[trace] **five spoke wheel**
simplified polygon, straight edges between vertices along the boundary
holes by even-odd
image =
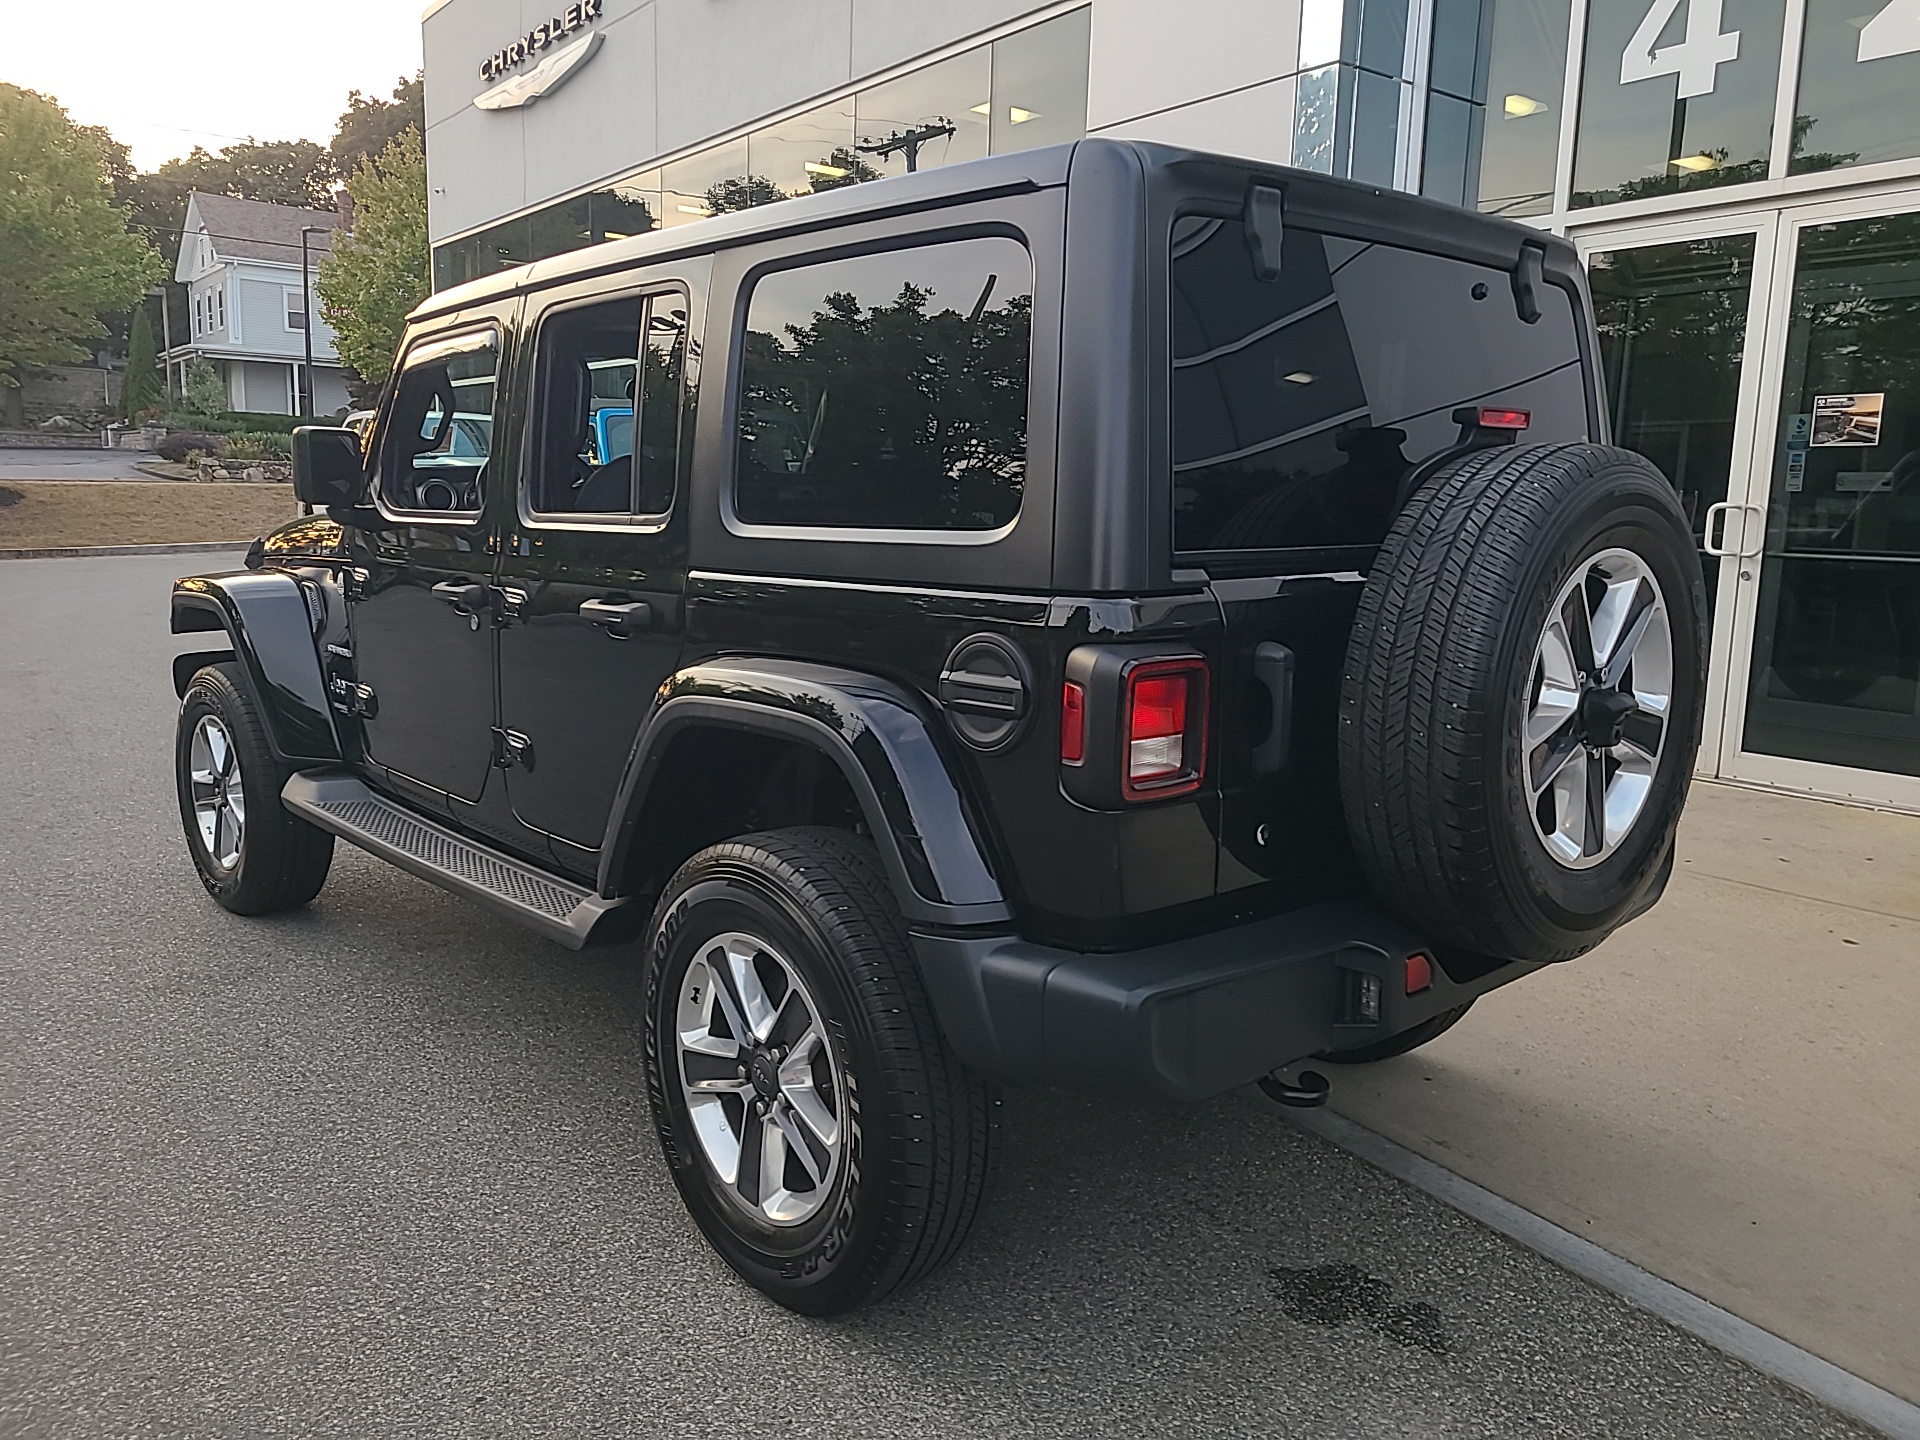
[[[1606,549],[1583,562],[1560,589],[1537,645],[1522,715],[1525,776],[1537,834],[1551,857],[1569,869],[1587,869],[1604,861],[1619,848],[1645,807],[1666,739],[1674,695],[1673,635],[1666,602],[1651,568],[1633,551]]]
[[[207,855],[218,869],[232,870],[239,862],[245,827],[245,795],[237,753],[228,730],[219,718],[209,713],[199,718],[190,741],[189,774],[193,813]]]
[[[825,1203],[842,1166],[844,1085],[817,1007],[793,965],[764,939],[731,931],[711,939],[689,965],[680,986],[676,1020],[681,1088],[701,1150],[731,1199],[764,1222],[785,1226],[805,1222]]]

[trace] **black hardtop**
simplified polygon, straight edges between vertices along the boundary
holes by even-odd
[[[409,316],[416,322],[509,294],[793,234],[1001,194],[1016,194],[1065,185],[1076,168],[1110,171],[1114,161],[1136,170],[1152,209],[1181,208],[1213,196],[1217,203],[1237,203],[1251,184],[1271,184],[1285,191],[1287,216],[1358,239],[1383,241],[1507,268],[1515,265],[1525,244],[1545,251],[1547,272],[1562,277],[1579,274],[1577,253],[1570,242],[1533,227],[1390,189],[1287,166],[1152,143],[1093,138],[849,186],[568,252],[436,292]]]

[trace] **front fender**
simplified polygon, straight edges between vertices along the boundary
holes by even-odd
[[[773,733],[815,747],[835,762],[850,784],[885,863],[903,914],[911,921],[962,926],[1003,922],[1013,916],[966,814],[961,795],[925,723],[905,691],[877,677],[820,665],[746,658],[712,660],[678,672],[663,688],[661,699],[638,736],[614,805],[601,851],[600,894],[611,896],[632,852],[637,822],[674,735],[693,725]]]
[[[307,600],[294,576],[278,571],[260,569],[176,580],[171,599],[172,633],[224,631],[251,680],[266,715],[269,745],[279,761],[298,765],[340,760],[342,753],[328,701]]]

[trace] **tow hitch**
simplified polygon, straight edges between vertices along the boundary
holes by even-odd
[[[1294,1081],[1285,1080],[1281,1071],[1276,1071],[1258,1080],[1259,1088],[1270,1098],[1281,1105],[1296,1108],[1315,1108],[1325,1104],[1330,1090],[1330,1083],[1325,1076],[1313,1071],[1302,1071]]]

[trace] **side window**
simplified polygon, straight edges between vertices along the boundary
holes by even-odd
[[[479,513],[492,445],[498,354],[497,335],[483,331],[416,346],[398,375],[380,462],[380,495],[394,510],[448,512],[470,516]]]
[[[680,415],[687,335],[687,303],[683,294],[672,292],[646,297],[630,297],[558,312],[539,327],[537,369],[539,380],[532,464],[526,483],[529,508],[537,514],[602,516],[609,518],[661,516],[671,508],[678,465]]]
[[[746,321],[737,428],[733,514],[747,524],[870,529],[989,531],[1008,525],[1019,512],[1025,475],[1033,266],[1024,246],[1009,237],[985,237],[869,254],[765,274],[752,288]]]
[[[1530,409],[1535,434],[1552,439],[1584,438],[1588,419],[1572,304],[1557,286],[1543,286],[1541,319],[1531,326],[1518,319],[1507,273],[1467,262],[1287,227],[1279,280],[1259,281],[1239,221],[1186,216],[1175,222],[1171,244],[1173,489],[1176,550],[1326,549],[1379,543],[1401,482],[1411,466],[1455,441],[1454,408],[1479,401]]]

